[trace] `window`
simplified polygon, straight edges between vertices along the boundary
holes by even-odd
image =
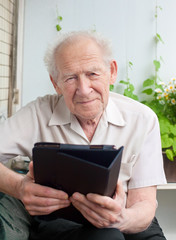
[[[0,121],[1,121],[7,117],[12,115],[13,111],[13,103],[15,83],[16,69],[16,48],[17,26],[17,1],[15,0],[0,0]]]

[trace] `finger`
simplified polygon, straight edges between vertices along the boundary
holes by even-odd
[[[104,208],[106,208],[112,211],[117,211],[121,209],[122,205],[124,205],[125,200],[125,196],[126,196],[121,182],[118,182],[116,189],[116,192],[113,198],[105,196],[102,196],[97,194],[93,194],[91,193],[87,194],[87,199],[90,201],[95,203]],[[116,201],[116,202],[114,201],[115,199]]]
[[[78,209],[85,218],[95,226],[99,228],[106,227],[107,227],[111,224],[109,222],[106,218],[102,218],[101,215],[96,212],[95,209],[97,210],[97,208],[92,206],[94,204],[88,201],[89,200],[84,199],[84,203],[81,202],[76,200],[71,197],[71,200],[74,207]],[[82,197],[84,198],[83,195]],[[101,210],[100,213],[102,210],[101,208]]]
[[[87,198],[83,195],[78,193],[74,193],[72,197],[70,197],[70,200],[75,207],[82,213],[90,215],[92,210],[91,208],[91,204],[92,205],[94,204],[92,203],[86,199]]]
[[[58,205],[55,205],[46,207],[36,206],[38,207],[34,206],[27,206],[26,208],[30,214],[31,215],[47,215],[53,212],[62,208],[65,208],[69,206],[71,204],[60,204],[58,208]]]
[[[103,207],[101,207],[95,203],[92,202],[87,199],[84,195],[77,193],[75,194],[73,194],[73,195],[70,199],[72,203],[79,211],[83,212],[87,215],[92,216],[90,217],[95,218],[99,216],[102,216],[102,212],[106,210],[101,208]]]
[[[29,172],[27,174],[30,178],[34,179],[33,166],[33,161],[30,161],[29,166]]]
[[[95,220],[90,220],[93,221],[97,221],[100,228],[101,227],[103,226],[106,227],[112,224],[116,223],[118,214],[121,212],[121,206],[118,205],[115,200],[111,199],[112,198],[105,197],[105,199],[107,199],[109,203],[106,208],[106,202],[104,202],[104,206],[98,204],[88,200],[88,199],[83,200],[82,198],[81,203],[80,202],[76,203],[75,201],[76,208],[77,206],[82,212],[86,212],[83,214],[86,215]],[[112,208],[111,205],[114,205]],[[100,197],[102,197],[101,195]]]
[[[32,197],[27,199],[24,203],[29,206],[44,207],[56,206],[56,204],[59,208],[62,205],[69,205],[70,203],[70,201],[68,200],[63,200],[50,198],[46,198],[33,196]]]
[[[102,212],[102,206],[96,203],[97,202],[92,199],[92,201],[91,201],[85,196],[79,193],[74,193],[72,197],[70,198],[71,202],[77,206],[78,207],[82,208],[87,207],[93,211],[98,212],[98,208],[100,212],[101,210]],[[90,194],[94,196],[95,195],[97,194]],[[99,196],[98,194],[97,196]]]
[[[57,199],[61,199],[65,200],[68,199],[68,194],[60,190],[55,189],[50,187],[43,186],[35,183],[29,183],[31,184],[24,186],[26,187],[25,191],[31,193],[31,195],[34,195],[40,197],[53,198]]]
[[[125,194],[125,192],[123,188],[123,185],[121,181],[118,181],[116,188],[116,195],[120,196],[118,197],[124,198]]]
[[[102,207],[99,209],[107,209],[113,211],[118,211],[118,209],[120,206],[118,208],[118,206],[117,202],[113,201],[115,200],[111,198],[106,196],[102,196],[97,194],[95,194],[89,193],[91,194],[87,194],[87,196],[86,196],[89,201],[99,206],[100,207]]]
[[[70,201],[68,199],[66,200],[55,199],[51,198],[38,197],[31,195],[33,196],[25,197],[23,200],[23,204],[24,202],[25,207],[31,215],[34,215],[34,212],[39,212],[39,215],[47,214],[51,213],[51,212],[62,208],[67,207],[70,205]]]

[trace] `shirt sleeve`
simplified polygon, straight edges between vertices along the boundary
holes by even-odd
[[[166,180],[163,165],[163,161],[161,143],[159,124],[156,116],[149,124],[150,125],[148,128],[148,133],[147,133],[140,151],[136,159],[135,163],[133,167],[131,179],[130,180],[128,186],[129,189],[136,188],[145,187],[149,186],[156,185],[166,184]]]
[[[0,125],[0,162],[5,163],[11,158],[19,155],[31,157],[31,153],[33,145],[34,139],[37,139],[38,129],[37,121],[36,120],[37,116],[35,113],[35,108],[33,104],[29,104],[14,115],[6,120],[2,123]]]

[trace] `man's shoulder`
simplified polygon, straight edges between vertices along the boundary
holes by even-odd
[[[41,97],[39,97],[35,100],[29,103],[28,106],[35,106],[35,108],[40,108],[44,107],[53,109],[55,107],[59,100],[61,96],[57,94],[49,95],[49,94]]]
[[[50,103],[54,103],[58,102],[59,98],[60,100],[61,95],[55,94],[49,94],[47,95],[38,97],[35,101],[41,103],[46,102]]]
[[[145,105],[144,104],[132,99],[121,94],[116,93],[112,92],[110,92],[110,98],[113,105],[117,107],[119,111],[123,114],[128,113],[126,114],[141,115],[151,117],[151,116],[156,117],[156,115],[153,111],[152,109]]]

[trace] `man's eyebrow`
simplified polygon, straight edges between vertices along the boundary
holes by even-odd
[[[102,68],[98,67],[95,66],[87,70],[88,72],[101,71],[101,69]]]
[[[64,73],[62,77],[63,78],[70,77],[71,76],[75,76],[76,74],[77,73],[73,73],[69,72],[71,73]]]
[[[101,68],[96,66],[95,66],[91,67],[88,69],[84,71],[86,72],[96,72],[99,71],[97,72],[101,71]],[[80,73],[74,72],[76,73],[72,72],[66,72],[68,73],[63,73],[62,78],[66,78],[71,76],[75,76]],[[82,72],[84,72],[83,70]]]

